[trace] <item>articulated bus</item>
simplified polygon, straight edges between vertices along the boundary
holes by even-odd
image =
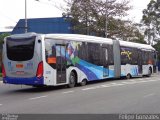
[[[45,34],[27,33],[25,34],[18,34],[9,36],[4,39],[3,47],[2,62],[2,68],[3,82],[7,84],[13,84],[37,86],[49,86],[68,85],[69,87],[73,87],[77,84],[84,85],[90,81],[107,79],[108,78],[113,78],[128,77],[126,78],[136,77],[149,76],[157,71],[156,62],[156,52],[154,48],[149,45],[135,43],[123,41],[114,40],[110,39],[84,35],[72,34]]]

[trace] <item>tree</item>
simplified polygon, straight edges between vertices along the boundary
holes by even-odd
[[[4,33],[0,34],[0,70],[1,68],[2,56],[2,47],[3,41],[5,37],[11,35],[8,33]]]
[[[160,2],[154,1],[156,0],[151,0],[149,4],[147,5],[147,9],[144,9],[143,12],[142,23],[146,26],[145,33],[145,37],[146,37],[148,41],[148,45],[149,44],[153,45],[154,42],[157,42],[158,38],[159,40],[160,30],[160,18],[159,20],[160,12]]]
[[[132,23],[133,22],[121,20],[120,18],[127,15],[126,11],[127,12],[131,7],[127,4],[129,4],[129,1],[128,0],[124,0],[120,2],[117,1],[119,0],[107,0],[107,3],[106,0],[65,0],[65,1],[67,4],[67,9],[64,9],[64,13],[63,16],[65,17],[69,17],[72,23],[73,23],[73,27],[72,29],[77,32],[76,33],[92,35],[104,37],[106,36],[106,17],[107,19],[107,37],[110,38],[116,38],[128,41],[132,41],[137,42],[144,43],[143,36],[139,31]]]
[[[105,34],[105,29],[106,19],[107,17],[108,24],[113,18],[118,17],[126,16],[127,14],[126,12],[130,9],[129,2],[128,0],[123,0],[122,2],[118,2],[118,0],[107,0],[107,3],[106,0],[65,0],[65,1],[67,4],[68,8],[63,11],[65,11],[65,15],[70,17],[74,19],[70,20],[72,21],[74,25],[75,25],[73,29],[77,31],[82,34],[95,34],[99,36],[104,36]],[[109,32],[108,35],[110,34]],[[110,29],[109,27],[108,29]]]
[[[140,31],[137,26],[139,25],[132,23],[131,21],[125,20],[127,21],[118,19],[114,19],[109,22],[110,34],[111,38],[114,37],[122,40],[134,42],[146,44],[146,42],[144,40],[144,35]]]
[[[160,60],[160,41],[158,41],[157,44],[153,45],[153,46],[156,50],[158,53],[158,60]]]
[[[5,37],[10,35],[10,33],[3,33],[1,34],[0,35],[0,45],[2,43]]]

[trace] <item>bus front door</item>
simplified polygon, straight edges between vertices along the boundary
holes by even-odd
[[[67,63],[66,58],[66,46],[64,45],[56,45],[56,62],[57,76],[57,84],[66,83],[66,61]]]

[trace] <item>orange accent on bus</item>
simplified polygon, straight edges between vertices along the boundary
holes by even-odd
[[[51,64],[55,64],[56,62],[56,57],[50,57],[47,59],[47,63]]]
[[[16,68],[23,68],[23,64],[16,64]]]
[[[153,64],[153,61],[152,60],[148,60],[148,64]]]

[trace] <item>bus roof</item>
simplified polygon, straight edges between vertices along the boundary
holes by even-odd
[[[45,38],[51,38],[63,40],[77,41],[84,42],[89,42],[100,43],[104,43],[113,44],[113,40],[108,38],[104,38],[93,36],[86,35],[74,34],[47,34],[46,33]]]
[[[113,40],[109,38],[105,38],[93,36],[84,35],[74,34],[46,34],[45,37],[46,38],[58,39],[63,40],[79,41],[85,42],[89,42],[100,43],[113,44]],[[137,43],[125,41],[119,40],[121,46],[125,46],[142,49],[155,50],[151,45]]]
[[[155,50],[151,45],[143,44],[132,42],[124,41],[120,40],[120,44],[121,46],[125,46],[128,47],[126,46],[130,47],[142,49],[149,50]]]
[[[19,34],[11,35],[10,37],[14,38],[25,37],[35,36],[37,35],[44,36],[44,38],[49,39],[65,40],[76,41],[85,42],[100,43],[113,44],[113,39],[107,38],[98,37],[94,36],[83,35],[77,34],[42,34],[30,33],[27,33],[23,34]],[[143,49],[152,50],[156,50],[150,45],[137,43],[125,41],[119,40],[121,46],[131,47],[136,48]]]

